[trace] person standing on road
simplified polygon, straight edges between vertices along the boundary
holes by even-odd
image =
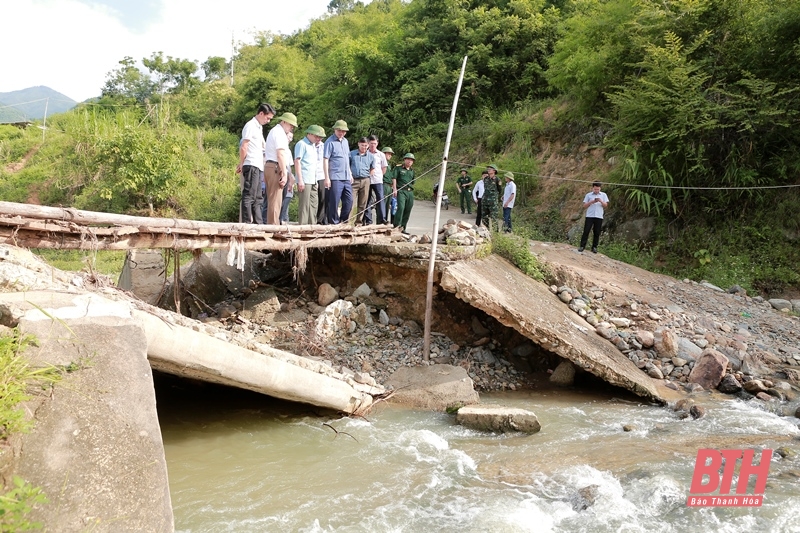
[[[483,179],[484,187],[484,191],[482,199],[482,217],[485,226],[491,230],[491,220],[497,220],[498,212],[499,197],[501,192],[499,181],[496,175],[497,168],[494,164],[487,166],[487,177]]]
[[[242,138],[239,151],[239,163],[236,169],[236,174],[242,174],[242,193],[240,206],[242,222],[259,224],[263,223],[261,212],[261,187],[264,168],[264,157],[265,143],[263,128],[275,115],[275,109],[270,105],[262,102],[257,109],[257,113],[251,120],[247,122],[242,131]]]
[[[488,171],[483,171],[480,179],[476,184],[473,189],[472,196],[476,204],[476,215],[477,213],[476,222],[476,226],[480,226],[482,221],[482,199],[484,192],[484,180],[488,175]]]
[[[354,225],[363,225],[366,210],[369,197],[371,179],[375,171],[375,159],[374,155],[368,152],[369,143],[367,137],[361,137],[357,144],[357,149],[352,150],[349,155],[349,161],[351,173],[353,181],[353,194],[356,206],[356,211],[351,218],[350,222]]]
[[[321,141],[325,134],[324,129],[317,125],[312,125],[307,128],[305,137],[295,144],[294,148],[295,164],[295,172],[298,189],[298,222],[302,225],[314,224],[317,220],[318,196],[317,169],[318,157],[315,145]]]
[[[511,213],[514,206],[516,195],[516,185],[514,181],[514,176],[512,172],[507,172],[503,175],[506,181],[503,198],[503,230],[510,233],[512,230],[511,217]]]
[[[378,150],[379,138],[375,135],[368,136],[368,149],[375,159],[375,172],[371,175],[370,182],[370,192],[366,210],[364,214],[364,225],[372,224],[373,220],[372,215],[374,207],[376,212],[375,222],[378,224],[386,224],[386,215],[384,209],[384,189],[383,180],[388,166],[388,162],[384,152]]]
[[[324,136],[319,141],[313,145],[317,156],[316,174],[317,184],[318,207],[316,215],[317,223],[322,225],[327,224],[327,211],[326,198],[327,190],[325,186],[325,175],[323,167],[324,151]],[[325,129],[319,128],[324,132]]]
[[[466,209],[466,214],[471,214],[471,202],[469,202],[471,194],[472,180],[468,175],[468,170],[465,168],[461,168],[459,177],[456,184],[459,192],[461,213],[464,214]]]
[[[391,170],[384,173],[383,178],[384,194],[383,192],[384,202],[385,222],[392,222],[393,216],[391,212],[391,202],[393,198],[393,193],[391,177]],[[387,160],[387,168],[395,151],[390,147],[385,147],[381,150]]]
[[[397,209],[393,221],[393,227],[400,227],[403,233],[407,233],[407,226],[414,201],[413,190],[414,172],[411,168],[415,160],[413,153],[408,152],[403,157],[403,163],[393,168],[391,174],[393,195],[397,200]]]
[[[352,178],[349,160],[350,153],[349,144],[345,136],[348,131],[347,123],[343,120],[337,120],[333,127],[334,133],[324,142],[323,165],[325,179],[327,214],[327,224],[337,224],[348,221],[352,209],[353,201]],[[341,209],[338,207],[341,201]]]
[[[289,145],[289,135],[297,126],[297,120],[294,114],[287,112],[278,117],[279,124],[272,128],[267,138],[264,155],[265,159],[265,174],[264,179],[266,184],[267,202],[267,224],[276,225],[280,224],[280,218],[285,186],[288,180],[287,170],[293,162]]]
[[[591,251],[596,254],[603,222],[604,210],[608,205],[609,200],[605,192],[601,192],[601,182],[594,182],[592,185],[592,191],[586,194],[583,202],[583,206],[586,210],[585,224],[578,251],[583,252],[587,243],[589,232],[593,231],[593,241]]]

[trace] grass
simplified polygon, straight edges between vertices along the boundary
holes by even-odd
[[[122,270],[126,255],[126,251],[108,250],[91,251],[85,250],[64,250],[42,249],[33,249],[32,252],[38,255],[50,265],[62,271],[77,272],[86,270],[110,276],[118,276]]]
[[[510,261],[528,276],[539,281],[544,281],[547,273],[545,268],[530,250],[528,240],[518,235],[497,232],[492,234],[492,252]]]
[[[22,335],[14,328],[9,334],[0,336],[0,440],[4,440],[12,435],[30,431],[32,423],[20,405],[31,398],[31,391],[37,388],[48,388],[60,379],[62,371],[52,366],[32,368],[23,353],[26,348],[36,341],[33,337]],[[43,527],[41,523],[32,522],[26,518],[35,505],[48,501],[40,488],[32,486],[21,478],[15,475],[12,487],[0,496],[0,533],[35,530]]]

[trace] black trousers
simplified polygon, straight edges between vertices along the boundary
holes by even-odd
[[[477,201],[476,218],[476,224],[478,227],[481,223],[482,217],[482,199],[478,197]]]
[[[586,217],[584,228],[580,243],[580,248],[585,248],[588,240],[589,232],[593,231],[593,241],[592,248],[597,248],[602,227],[603,220],[602,218]]]

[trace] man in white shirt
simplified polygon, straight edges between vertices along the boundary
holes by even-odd
[[[368,151],[375,157],[375,171],[370,177],[370,192],[369,197],[364,215],[364,224],[368,225],[373,223],[372,212],[374,207],[376,211],[376,217],[375,219],[377,224],[385,224],[387,221],[385,209],[383,178],[388,166],[388,162],[385,154],[377,149],[379,140],[375,134],[368,137]]]
[[[593,232],[593,242],[591,251],[597,254],[597,247],[599,243],[599,238],[602,227],[604,212],[604,208],[607,207],[609,201],[606,193],[601,192],[601,182],[594,182],[592,185],[592,191],[585,195],[584,200],[583,207],[587,209],[584,228],[580,243],[579,252],[583,252],[587,243],[590,230]]]
[[[264,174],[267,196],[267,217],[266,224],[275,225],[280,224],[280,217],[283,198],[283,190],[288,180],[287,169],[292,163],[292,156],[289,147],[288,133],[292,133],[297,126],[297,120],[295,115],[287,112],[278,117],[279,124],[272,128],[268,135],[264,154],[265,160]]]
[[[516,185],[514,181],[514,176],[512,172],[506,172],[504,175],[506,182],[503,199],[503,230],[510,233],[512,231],[511,218],[511,212],[514,206],[516,195]]]
[[[263,132],[263,126],[270,122],[276,112],[269,104],[261,103],[257,109],[257,113],[244,127],[242,131],[242,139],[239,151],[239,163],[236,169],[237,174],[242,173],[241,222],[262,224],[261,207],[261,175],[264,169],[264,156],[265,142]]]

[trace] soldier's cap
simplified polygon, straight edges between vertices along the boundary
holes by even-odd
[[[299,126],[298,125],[296,116],[293,114],[288,112],[284,112],[277,120],[280,122],[282,121],[287,123],[295,127]]]
[[[403,157],[403,159],[408,159],[415,160],[415,158],[414,154],[409,152],[410,153],[406,153]]]
[[[491,168],[492,169],[496,171],[499,169],[493,164],[489,164],[491,165],[487,165],[487,169]]]
[[[307,129],[305,133],[308,134],[312,134],[320,137],[324,137],[325,135],[325,131],[321,126],[317,125],[312,125],[307,128]]]
[[[381,149],[383,153],[387,153],[394,154],[394,152],[392,148],[390,147],[385,147]]]
[[[344,120],[337,120],[333,126],[333,129],[336,130],[349,131],[347,124]]]
[[[514,181],[514,176],[512,172],[507,172],[504,174],[504,178]]]
[[[466,168],[462,168],[461,167],[460,172],[468,172],[468,169]]]

